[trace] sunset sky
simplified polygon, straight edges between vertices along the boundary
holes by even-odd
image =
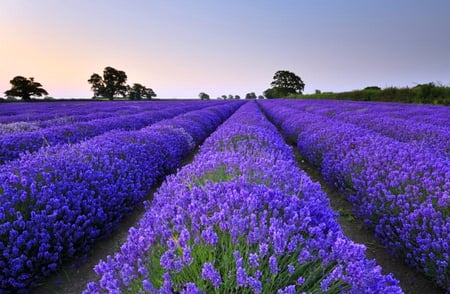
[[[269,87],[276,70],[289,70],[300,76],[306,84],[305,93],[312,93],[317,89],[324,91],[343,91],[363,88],[367,86],[413,86],[418,83],[437,82],[450,86],[450,0],[350,0],[344,1],[258,0],[152,0],[0,0],[0,96],[10,88],[9,80],[18,75],[33,77],[42,84],[52,97],[93,97],[87,80],[93,72],[101,74],[106,65],[127,72],[129,84],[140,83],[152,88],[161,97],[197,97],[202,90],[214,98],[223,94],[244,95],[249,92],[260,94]]]

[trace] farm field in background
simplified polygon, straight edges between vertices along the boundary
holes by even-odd
[[[345,236],[337,221],[326,194],[297,165],[292,147],[322,174],[323,178],[346,196],[353,208],[353,212],[400,263],[404,262],[425,275],[444,291],[450,291],[450,109],[445,106],[353,101],[275,99],[271,100],[197,101],[144,101],[20,103],[0,105],[0,292],[31,289],[44,278],[58,271],[62,265],[88,252],[97,241],[114,232],[121,219],[132,211],[158,182],[164,180],[153,199],[145,204],[146,212],[115,255],[99,262],[95,269],[99,278],[84,286],[85,293],[131,292],[200,293],[222,292],[275,293],[323,292],[330,293],[403,293],[395,276],[383,274],[375,262],[367,259],[363,247]],[[198,148],[193,161],[182,168],[182,162]]]

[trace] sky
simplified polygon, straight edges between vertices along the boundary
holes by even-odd
[[[151,88],[162,98],[181,98],[198,97],[199,92],[206,92],[213,98],[226,94],[245,96],[249,92],[260,94],[269,87],[277,70],[287,70],[296,73],[305,83],[305,93],[312,93],[316,90],[337,92],[358,89],[368,86],[391,87],[412,87],[417,84],[432,82],[450,86],[450,0],[349,0],[343,1],[307,0],[184,0],[0,0],[0,96],[11,87],[9,81],[16,76],[34,77],[54,98],[90,98],[93,94],[87,81],[93,73],[102,74],[104,68],[110,66],[126,72],[128,84],[139,83]]]

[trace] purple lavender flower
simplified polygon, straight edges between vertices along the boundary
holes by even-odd
[[[304,284],[306,280],[304,277],[300,276],[299,276],[296,282],[296,284],[300,286]]]
[[[248,278],[246,271],[243,267],[239,266],[238,265],[236,272],[236,281],[237,285],[244,287],[247,283],[247,276]]]
[[[250,275],[247,279],[247,282],[250,287],[253,291],[253,292],[258,294],[263,292],[262,291],[263,287],[262,286],[262,282],[259,280],[251,276]]]
[[[258,254],[254,253],[250,253],[249,256],[249,265],[251,268],[255,268],[259,267],[259,261]]]
[[[169,273],[165,272],[163,275],[163,284],[160,290],[160,293],[163,294],[169,294],[173,293],[172,289],[173,285],[172,278]]]
[[[237,250],[236,249],[233,253],[235,260],[236,267],[242,267],[243,265],[243,259],[239,251]]]
[[[195,284],[191,282],[185,284],[185,289],[184,289],[180,292],[183,294],[201,294],[201,292]]]
[[[287,286],[283,289],[279,289],[277,292],[277,294],[295,294],[296,292],[295,285],[290,285],[288,286]]]
[[[202,232],[202,236],[204,241],[208,244],[214,246],[216,245],[218,241],[218,237],[216,233],[212,227],[210,226],[203,230]]]
[[[276,274],[277,274],[279,270],[278,267],[278,262],[276,256],[272,255],[269,259],[269,263],[270,273],[275,275]]]
[[[259,254],[261,258],[265,257],[267,255],[268,251],[268,244],[264,243],[260,243],[262,244],[259,244]]]
[[[295,266],[294,266],[290,264],[288,266],[288,271],[290,275],[294,273],[295,269]]]
[[[204,264],[202,270],[202,278],[205,280],[210,280],[211,282],[215,288],[218,288],[222,282],[222,279],[219,273],[217,272],[212,264],[213,263],[208,262]]]
[[[148,292],[152,292],[156,290],[155,289],[151,283],[148,279],[144,279],[146,280],[143,280],[142,285],[144,290]]]

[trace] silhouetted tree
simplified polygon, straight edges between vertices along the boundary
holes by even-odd
[[[200,92],[199,95],[198,95],[201,100],[210,100],[210,96],[207,94],[203,92]]]
[[[276,72],[273,78],[273,82],[271,84],[272,88],[268,89],[264,91],[264,95],[268,98],[273,98],[286,97],[292,94],[301,94],[304,89],[305,85],[301,78],[295,74],[289,71],[282,70]]]
[[[238,95],[235,95],[234,98],[236,100],[238,100],[242,98]]]
[[[128,87],[128,93],[130,100],[138,100],[147,99],[149,100],[156,96],[155,92],[150,88],[148,88],[143,85],[138,83],[134,83],[132,87]]]
[[[143,96],[149,100],[153,98],[153,97],[157,97],[157,94],[153,91],[154,90],[150,88],[146,88],[145,92],[144,90],[144,94]]]
[[[245,97],[245,99],[256,99],[257,97],[255,93],[253,92],[249,92],[251,93],[247,93]]]
[[[48,92],[44,89],[43,89],[41,83],[35,82],[33,76],[28,79],[22,76],[16,76],[9,82],[13,85],[11,89],[4,92],[7,97],[21,97],[25,101],[30,101],[32,96],[37,96],[39,97],[43,95],[48,95]]]
[[[92,85],[91,88],[94,93],[94,98],[99,96],[108,98],[113,101],[114,96],[119,95],[125,97],[127,92],[128,87],[126,85],[127,76],[125,72],[116,69],[111,67],[105,67],[103,73],[103,77],[96,73],[92,74],[88,82]]]
[[[92,86],[91,87],[94,93],[94,98],[102,96],[104,92],[104,84],[103,79],[99,74],[95,73],[94,74],[93,73],[88,81]]]

